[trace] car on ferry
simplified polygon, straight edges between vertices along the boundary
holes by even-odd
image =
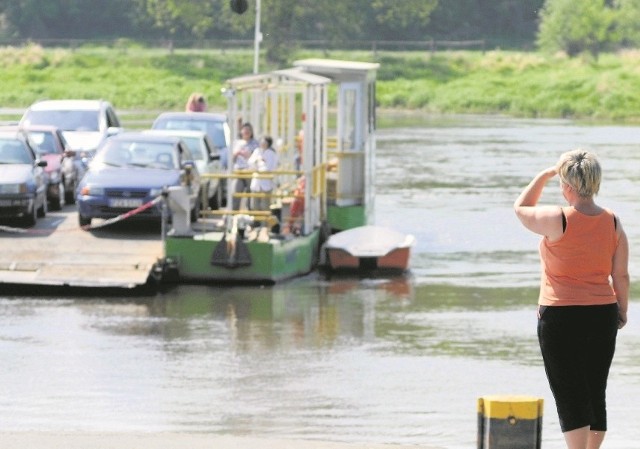
[[[78,182],[84,172],[82,166],[75,159],[76,152],[71,150],[61,130],[53,126],[43,125],[34,125],[25,127],[13,126],[3,128],[17,131],[21,130],[27,134],[34,147],[37,157],[48,162],[45,171],[47,182],[47,199],[51,210],[60,210],[64,204],[73,204],[75,200],[75,190]]]
[[[38,158],[34,149],[35,145],[31,143],[27,134],[21,131],[11,130],[0,130],[0,218],[17,218],[26,226],[35,226],[38,217],[45,217],[47,210],[46,185],[46,175],[44,169],[48,163]]]
[[[58,100],[44,100],[33,103],[25,112],[20,121],[20,126],[25,127],[36,125],[47,125],[54,126],[60,129],[71,148],[76,151],[78,158],[87,162],[93,155],[98,146],[108,137],[123,131],[118,115],[110,102],[100,99],[96,100],[82,99],[60,99]]]
[[[157,116],[152,125],[152,129],[183,130],[188,130],[203,131],[208,135],[220,156],[221,167],[226,170],[228,162],[228,154],[231,137],[226,114],[221,113],[203,112],[163,112]]]
[[[142,132],[159,135],[174,136],[181,138],[189,147],[201,177],[202,187],[202,191],[206,193],[206,200],[212,209],[218,209],[222,203],[224,196],[222,189],[221,177],[213,177],[207,178],[202,175],[221,175],[223,171],[220,161],[220,155],[219,150],[212,142],[210,138],[205,132],[188,130],[174,129],[150,129]]]
[[[147,134],[140,132],[123,132],[104,141],[97,151],[78,187],[77,200],[80,227],[90,226],[93,218],[112,219],[138,209],[159,197],[165,188],[176,186],[186,186],[189,193],[189,204],[192,222],[198,219],[200,208],[200,177],[192,154],[186,143],[178,137]],[[130,215],[127,219],[135,219],[160,220],[162,216],[162,202]]]

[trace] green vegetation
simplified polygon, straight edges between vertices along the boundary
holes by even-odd
[[[640,119],[640,52],[634,51],[601,54],[598,59],[585,57],[577,58],[539,53],[496,51],[486,53],[466,51],[429,54],[425,52],[381,52],[375,55],[369,52],[333,52],[327,55],[319,52],[300,51],[293,58],[320,57],[380,62],[381,66],[378,76],[378,100],[380,108],[417,109],[432,113],[483,113],[530,117],[558,117],[636,122]],[[105,98],[122,110],[181,110],[191,91],[203,91],[207,96],[212,110],[223,110],[227,106],[220,92],[225,79],[252,72],[253,56],[251,50],[177,50],[173,52],[124,46],[117,49],[98,48],[60,49],[45,49],[35,45],[24,48],[0,48],[0,108],[24,108],[36,100],[46,98]],[[261,70],[275,69],[261,62]]]
[[[637,76],[640,70],[640,53],[629,51],[616,54],[602,54],[598,60],[578,58],[571,59],[561,55],[551,56],[535,53],[493,51],[483,54],[476,52],[447,53],[430,57],[413,55],[381,57],[380,79],[378,97],[382,107],[416,108],[438,113],[488,113],[530,117],[579,118],[634,121],[640,118],[640,80]],[[386,71],[406,67],[411,79],[403,78],[400,72],[392,74],[388,79]],[[411,69],[421,64],[424,68],[419,72]]]
[[[640,0],[582,0],[578,2],[574,0],[546,0],[539,14],[539,27],[537,35],[537,45],[539,49],[550,52],[561,51],[572,57],[586,53],[597,59],[601,53],[618,49],[637,47],[640,43]]]

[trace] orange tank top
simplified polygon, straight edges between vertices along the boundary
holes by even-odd
[[[538,304],[548,306],[595,305],[613,304],[617,301],[610,279],[614,255],[618,242],[614,215],[609,209],[596,216],[590,216],[583,214],[572,207],[566,207],[562,209],[566,217],[566,230],[559,240],[550,243],[546,237],[540,242],[540,252],[542,267],[540,294]]]

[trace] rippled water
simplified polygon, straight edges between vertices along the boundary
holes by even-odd
[[[516,221],[510,205],[522,188],[538,170],[554,163],[560,153],[580,145],[596,151],[602,159],[604,178],[599,201],[618,212],[631,240],[631,276],[638,279],[638,255],[633,249],[640,230],[636,219],[640,172],[639,127],[581,126],[568,122],[472,117],[385,117],[378,137],[376,222],[417,236],[410,277],[389,279],[325,278],[317,274],[268,288],[183,286],[149,297],[18,297],[0,293],[0,421],[2,430],[79,430],[182,431],[358,442],[419,444],[454,449],[476,447],[476,398],[490,394],[526,394],[545,398],[543,447],[561,447],[561,435],[536,344],[534,308],[538,278],[537,237],[526,233]],[[619,449],[636,449],[640,434],[637,425],[640,413],[634,399],[640,396],[640,326],[635,324],[633,304],[629,324],[621,334],[609,386],[610,433],[604,446]],[[550,184],[544,201],[560,201],[559,190]]]

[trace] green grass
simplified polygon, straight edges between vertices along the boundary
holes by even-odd
[[[484,54],[460,52],[422,58],[424,66],[422,77],[413,69],[415,62],[408,64],[411,79],[398,79],[385,81],[385,67],[381,68],[378,97],[382,106],[402,108],[417,108],[436,113],[483,113],[530,117],[553,117],[627,121],[638,121],[640,117],[640,55],[633,52],[602,56],[598,61],[583,59],[570,59],[559,56],[546,56],[536,53],[488,52]],[[387,65],[393,68],[401,65],[401,57],[385,57]]]
[[[460,51],[431,54],[426,52],[333,52],[327,55],[321,52],[301,51],[292,58],[323,57],[379,62],[381,67],[378,73],[377,94],[380,108],[417,109],[432,113],[500,114],[524,117],[555,117],[634,122],[640,121],[640,53],[632,51],[602,55],[598,60],[521,52],[495,51],[486,52]],[[253,54],[251,50],[180,50],[146,49],[129,44],[116,48],[93,47],[70,49],[44,49],[35,45],[22,48],[0,47],[0,108],[24,108],[36,100],[46,98],[103,98],[109,100],[120,110],[136,111],[181,110],[191,91],[205,92],[212,110],[222,110],[227,106],[220,90],[226,79],[252,72]],[[268,67],[261,61],[262,71],[279,67]]]

